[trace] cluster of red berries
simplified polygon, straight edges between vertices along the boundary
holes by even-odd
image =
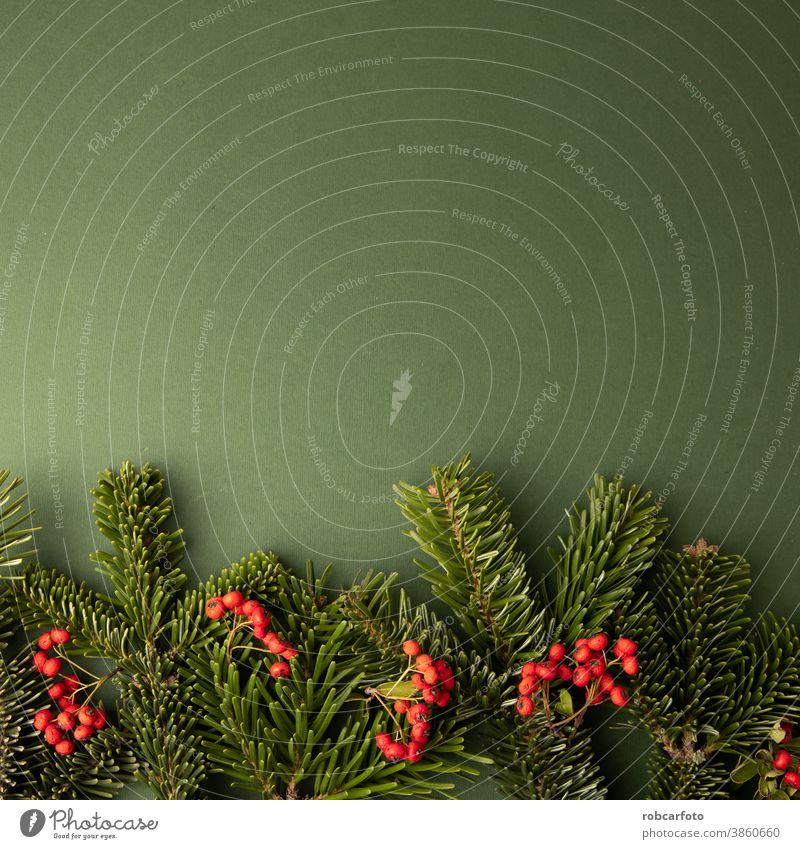
[[[387,760],[396,761],[406,760],[415,763],[420,762],[430,735],[431,711],[433,707],[444,708],[450,703],[455,685],[455,680],[450,666],[442,659],[434,660],[430,655],[422,653],[420,644],[414,640],[408,640],[403,643],[403,652],[409,659],[409,665],[397,681],[382,690],[388,695],[401,684],[409,673],[413,693],[419,693],[395,700],[391,709],[381,699],[381,703],[391,716],[395,727],[395,735],[384,732],[376,734],[376,744]],[[378,696],[380,690],[371,692]]]
[[[783,785],[796,789],[800,789],[800,762],[796,761],[794,763],[790,752],[785,749],[778,749],[775,753],[772,763],[774,768],[779,771],[783,772]],[[790,742],[793,738],[794,724],[782,721],[781,726],[785,733],[782,742],[783,744]]]
[[[516,703],[516,711],[523,716],[529,716],[535,709],[536,693],[541,690],[546,710],[549,710],[549,692],[551,683],[573,684],[580,688],[585,688],[587,706],[599,704],[607,698],[616,706],[621,707],[628,703],[629,697],[627,690],[616,681],[611,670],[616,665],[627,675],[632,677],[638,673],[637,645],[633,640],[623,637],[618,638],[612,649],[613,659],[608,658],[606,652],[609,646],[609,637],[602,632],[589,637],[577,639],[570,659],[564,643],[556,642],[549,649],[547,659],[540,662],[529,661],[521,669],[522,679],[518,686],[519,697]]]
[[[300,653],[291,643],[283,639],[274,631],[267,630],[271,622],[271,617],[260,602],[253,600],[246,600],[239,590],[231,590],[223,596],[216,596],[209,599],[205,606],[205,613],[212,620],[220,620],[229,613],[234,615],[233,627],[230,634],[231,640],[236,631],[250,627],[255,638],[261,641],[268,652],[283,658],[272,663],[269,669],[270,675],[274,678],[290,676],[289,662]]]
[[[32,720],[34,728],[43,734],[45,741],[54,747],[56,753],[64,756],[74,754],[76,742],[83,742],[106,725],[107,719],[104,710],[91,706],[88,700],[82,705],[76,698],[76,692],[83,688],[75,673],[70,673],[49,686],[47,694],[58,706],[58,712],[48,708],[37,711]],[[60,674],[64,659],[48,654],[54,647],[68,643],[71,637],[68,630],[54,627],[40,636],[37,642],[39,650],[33,654],[33,664],[45,677],[54,678]]]

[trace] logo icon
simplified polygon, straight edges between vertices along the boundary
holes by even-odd
[[[392,406],[389,423],[392,426],[400,412],[403,404],[408,398],[412,390],[411,379],[412,376],[408,369],[405,369],[397,380],[393,381]]]
[[[33,837],[39,834],[44,827],[46,819],[44,813],[40,810],[34,808],[24,812],[20,818],[20,829],[22,834],[27,837]]]

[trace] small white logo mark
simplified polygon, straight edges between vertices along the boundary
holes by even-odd
[[[389,423],[392,426],[400,412],[403,404],[408,398],[413,388],[411,382],[412,375],[408,369],[405,369],[397,380],[393,381],[392,406]]]

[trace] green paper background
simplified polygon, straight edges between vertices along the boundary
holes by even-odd
[[[624,472],[664,496],[676,546],[703,536],[752,560],[755,604],[793,616],[800,601],[797,573],[798,339],[800,10],[797,0],[677,2],[588,0],[546,5],[506,0],[314,2],[91,2],[51,3],[3,0],[0,21],[0,352],[4,433],[1,464],[25,476],[42,530],[35,537],[42,559],[96,582],[86,554],[99,545],[86,495],[99,469],[126,459],[154,461],[167,476],[188,545],[187,568],[200,578],[257,546],[274,550],[289,562],[333,561],[343,583],[370,565],[413,578],[413,548],[390,492],[396,479],[425,482],[431,467],[467,452],[501,480],[533,569],[542,570],[565,507],[597,472]],[[642,760],[630,764],[630,739],[605,729],[615,793],[628,796],[642,788]],[[393,385],[407,369],[412,387],[391,425]],[[484,782],[463,794],[489,798],[495,791]],[[591,180],[620,198],[616,206]]]

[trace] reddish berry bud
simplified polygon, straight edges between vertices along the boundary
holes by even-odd
[[[45,662],[41,669],[42,674],[47,677],[55,677],[61,672],[62,662],[61,658],[56,657],[52,657]]]
[[[622,661],[622,668],[625,673],[630,676],[635,676],[639,670],[639,664],[638,659],[634,656],[625,656]]]
[[[430,734],[430,724],[426,722],[417,722],[411,729],[410,735],[412,739],[417,742],[427,742]]]
[[[74,730],[73,736],[74,740],[81,742],[91,737],[95,732],[94,726],[80,725]]]
[[[405,714],[410,706],[410,703],[406,700],[401,699],[394,702],[393,707],[396,713],[401,714]]]
[[[392,743],[391,735],[385,732],[381,732],[376,735],[376,743],[378,747],[381,751],[385,751],[388,746]]]
[[[43,709],[36,712],[33,721],[33,725],[36,730],[42,732],[53,721],[54,717],[53,712],[48,709]]]
[[[62,730],[67,731],[72,730],[76,724],[75,714],[67,711],[62,711],[57,716],[55,721]]]
[[[231,590],[222,597],[222,602],[225,608],[231,611],[239,605],[243,604],[244,600],[243,594],[237,590]]]
[[[560,664],[557,671],[560,678],[565,681],[572,681],[572,671],[570,667],[566,664]]]
[[[416,763],[420,761],[424,750],[423,746],[416,742],[414,740],[408,744],[405,757],[409,762]]]
[[[431,665],[424,670],[423,674],[423,678],[426,684],[433,685],[438,683],[439,677],[437,671]]]
[[[37,644],[40,649],[44,651],[48,651],[52,648],[53,642],[51,635],[49,631],[47,631],[40,636],[37,641]]]
[[[102,730],[106,726],[107,722],[107,716],[104,710],[97,708],[96,711],[96,716],[92,727],[96,730]]]
[[[585,644],[575,649],[573,656],[575,663],[579,664],[583,664],[589,661],[592,656],[592,651],[588,645]]]
[[[74,753],[74,744],[69,740],[64,739],[58,742],[55,746],[55,750],[57,754],[64,756],[70,755]]]
[[[549,650],[548,655],[549,660],[558,663],[566,657],[566,647],[561,643],[554,643]]]
[[[618,707],[623,707],[629,702],[629,696],[627,691],[624,687],[616,686],[610,691],[610,698],[613,704]]]
[[[593,677],[591,672],[586,666],[579,666],[574,670],[572,679],[575,685],[579,687],[585,687],[589,684]]]
[[[75,692],[80,686],[80,682],[78,678],[74,673],[70,673],[62,678],[62,682],[66,688],[68,694]]]
[[[416,656],[415,663],[416,667],[420,672],[424,672],[427,667],[432,666],[433,660],[430,655],[426,654],[419,654]]]
[[[430,714],[430,711],[427,705],[417,703],[407,710],[407,717],[410,723],[413,724],[420,722],[426,721]]]
[[[776,753],[772,763],[775,769],[783,771],[788,769],[791,764],[791,754],[785,750],[778,750]]]
[[[223,601],[221,597],[212,597],[207,602],[205,606],[205,612],[208,618],[212,620],[220,620],[225,614],[226,610]]]
[[[49,696],[54,700],[57,701],[67,694],[67,688],[63,680],[50,686],[47,691]]]
[[[438,497],[438,491],[437,487],[435,483],[430,483],[426,488],[426,490],[430,496],[434,497]]]
[[[588,667],[594,678],[600,678],[605,673],[606,665],[602,659],[594,658],[588,662]]]
[[[446,707],[451,699],[451,692],[445,689],[440,689],[435,702],[438,707],[442,708]]]
[[[536,673],[538,677],[545,681],[553,681],[557,676],[557,669],[555,664],[551,661],[546,661],[536,665]]]
[[[614,654],[618,657],[623,657],[635,655],[637,650],[637,645],[634,641],[624,637],[620,637],[616,642],[614,648]]]
[[[420,654],[421,650],[421,646],[417,641],[413,640],[406,640],[403,644],[402,648],[404,653],[409,656],[413,657]]]
[[[50,632],[50,636],[53,643],[59,645],[68,643],[71,637],[70,633],[68,630],[61,628],[53,628]]]
[[[526,696],[520,696],[516,703],[516,711],[522,716],[528,716],[534,711],[534,704],[530,697]]]
[[[35,668],[41,672],[45,664],[49,658],[46,652],[42,651],[37,651],[33,656],[33,664]]]
[[[269,671],[272,678],[287,677],[290,675],[290,669],[289,664],[283,661],[279,661],[272,664]]]
[[[518,691],[520,695],[527,696],[536,691],[539,687],[538,681],[532,677],[523,677],[518,686]]]
[[[530,661],[523,665],[521,673],[523,677],[532,677],[536,675],[536,662]]]
[[[55,745],[63,739],[63,734],[60,728],[55,722],[52,722],[46,726],[44,730],[44,738],[49,745]]]
[[[599,683],[600,691],[604,693],[610,693],[613,688],[614,688],[615,684],[613,676],[611,674],[606,672],[601,677]]]
[[[603,633],[598,633],[587,640],[588,647],[594,651],[602,651],[606,649],[608,645],[608,637]]]
[[[78,721],[83,725],[93,725],[97,717],[97,713],[96,709],[89,705],[86,705],[78,710],[77,715]]]
[[[242,614],[249,616],[257,609],[261,607],[260,603],[255,600],[248,600],[242,603]]]
[[[422,691],[422,695],[423,701],[427,704],[434,704],[436,701],[438,696],[438,692],[437,688],[428,686],[426,685]]]
[[[788,786],[795,788],[800,788],[800,774],[797,772],[786,772],[783,777],[783,783]]]
[[[405,744],[398,742],[393,742],[388,745],[384,751],[386,757],[392,760],[404,760],[407,754],[407,748]]]

